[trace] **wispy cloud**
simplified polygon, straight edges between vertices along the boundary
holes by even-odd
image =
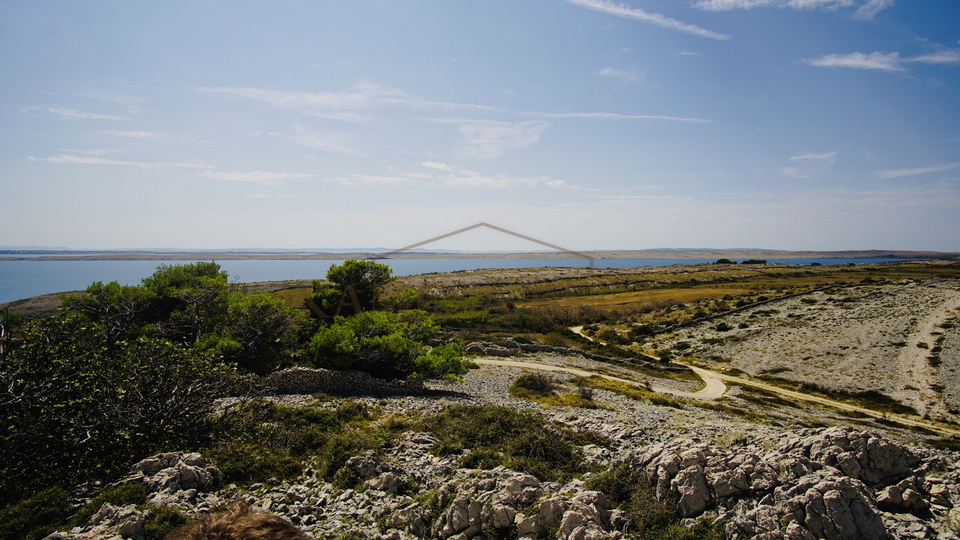
[[[107,155],[119,153],[123,153],[123,150],[111,148],[109,149],[81,150],[69,149],[59,149],[60,152],[66,152],[76,154],[81,154],[90,156]]]
[[[279,136],[282,138],[310,148],[337,153],[344,154],[362,155],[362,152],[356,148],[357,144],[354,136],[336,132],[314,132],[309,130],[298,124],[294,126],[295,134],[291,136]]]
[[[866,54],[859,52],[844,54],[832,54],[813,59],[806,59],[801,62],[814,67],[843,68],[889,71],[893,72],[906,70],[901,64],[899,53],[883,53],[877,52]]]
[[[68,109],[60,107],[25,107],[23,111],[43,111],[71,119],[108,120],[119,121],[128,120],[131,118],[111,115],[85,112],[72,109]]]
[[[868,0],[864,1],[858,0],[701,0],[694,5],[700,9],[708,11],[727,11],[741,9],[749,9],[761,7],[788,8],[799,10],[814,10],[819,9],[833,11],[843,8],[860,6],[854,15],[859,18],[870,19],[881,11],[894,5],[895,0]]]
[[[450,166],[444,163],[441,163],[429,161],[426,161],[421,163],[422,166],[439,170],[448,171],[453,171],[454,169]]]
[[[152,141],[173,142],[189,144],[211,145],[208,141],[197,139],[189,135],[171,135],[163,133],[139,130],[104,130],[96,133],[105,136],[118,137],[140,139]]]
[[[412,96],[400,89],[393,88],[367,81],[358,81],[350,88],[334,92],[299,92],[245,87],[197,88],[198,91],[229,97],[235,97],[259,101],[281,109],[295,110],[309,115],[354,122],[368,123],[373,121],[375,117],[357,112],[384,106],[397,106],[457,110],[497,110],[496,107],[470,104],[438,102]]]
[[[171,162],[155,163],[114,160],[89,156],[61,155],[44,158],[28,157],[29,160],[64,164],[97,165],[112,165],[135,166],[147,169],[174,168],[202,168],[209,169],[214,167],[203,163]]]
[[[487,176],[474,173],[469,175],[452,175],[442,180],[444,186],[453,187],[493,188],[500,189],[522,186],[535,186],[541,181],[537,179],[501,175]]]
[[[789,158],[790,161],[825,161],[834,162],[838,152],[834,151],[833,152],[821,153],[812,153],[799,155]]]
[[[98,132],[98,134],[103,135],[122,137],[137,138],[155,140],[171,139],[171,136],[160,133],[136,130],[109,130]]]
[[[383,176],[371,175],[351,174],[353,175],[337,177],[334,180],[344,186],[391,186],[415,184],[419,180],[403,176]]]
[[[890,179],[909,176],[914,176],[954,169],[960,166],[960,162],[954,162],[956,163],[951,163],[927,167],[908,169],[896,169],[877,172],[876,175],[883,179]]]
[[[616,78],[626,81],[635,81],[641,79],[644,75],[634,70],[628,71],[621,71],[609,66],[597,72],[600,75]]]
[[[844,54],[831,54],[818,58],[801,60],[801,63],[817,67],[862,69],[867,70],[876,70],[892,72],[904,72],[908,70],[903,63],[922,63],[938,65],[960,63],[960,51],[954,50],[944,50],[933,53],[909,58],[901,58],[898,52],[887,53],[875,52],[867,54],[859,52]]]
[[[313,176],[308,174],[281,173],[267,172],[262,171],[240,172],[235,171],[231,172],[218,172],[206,171],[202,176],[208,178],[218,180],[236,182],[249,182],[258,183],[266,185],[281,185],[283,180],[303,178]]]
[[[930,64],[951,64],[960,63],[960,51],[954,50],[944,50],[929,54],[903,60],[909,62],[920,62]]]
[[[94,92],[89,92],[84,94],[85,96],[93,99],[115,103],[125,106],[132,115],[141,111],[140,104],[144,102],[144,99],[132,96],[106,94]]]
[[[567,0],[569,3],[620,17],[638,20],[669,30],[717,40],[725,40],[730,39],[729,35],[719,33],[686,23],[654,13],[650,13],[624,4],[619,4],[606,0]]]
[[[823,173],[835,163],[838,152],[833,150],[833,152],[817,153],[807,153],[796,155],[788,159],[789,164],[781,168],[782,173],[786,176],[796,178],[808,178],[816,176]]]
[[[859,18],[867,19],[871,19],[878,13],[883,10],[893,6],[896,0],[869,0],[858,9],[855,15]]]
[[[661,115],[628,115],[616,113],[599,112],[589,113],[554,113],[532,112],[524,112],[525,115],[559,119],[570,118],[606,119],[645,120],[657,120],[687,122],[702,123],[709,123],[713,120],[669,116]]]
[[[510,148],[525,148],[538,142],[542,133],[549,125],[545,122],[533,121],[527,121],[516,123],[487,120],[476,120],[456,118],[438,118],[429,120],[435,122],[457,124],[459,132],[463,135],[468,154],[474,157],[484,159],[491,159],[499,156]]]

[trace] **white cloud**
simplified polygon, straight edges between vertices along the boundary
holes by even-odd
[[[620,17],[638,20],[673,31],[690,34],[711,39],[724,40],[730,39],[729,35],[722,34],[708,30],[654,13],[648,13],[640,9],[623,4],[619,4],[606,0],[567,0],[569,3]]]
[[[698,8],[709,11],[726,11],[740,9],[749,9],[760,7],[793,8],[799,10],[807,10],[820,9],[835,10],[844,7],[850,7],[857,4],[852,0],[703,0],[695,4]]]
[[[56,107],[47,107],[43,108],[39,107],[28,107],[23,110],[31,110],[29,111],[40,110],[59,115],[66,118],[75,119],[109,120],[119,121],[124,120],[129,120],[129,118],[103,114],[83,112],[71,109]]]
[[[353,136],[336,132],[312,132],[297,123],[294,127],[296,133],[292,136],[279,136],[282,138],[307,147],[332,152],[344,154],[363,154],[355,148],[356,144]],[[268,136],[275,136],[278,134],[269,133]]]
[[[108,155],[118,153],[123,153],[122,150],[110,148],[108,149],[86,150],[86,151],[70,149],[60,149],[59,152],[67,152],[76,154],[80,154],[92,156],[103,155]]]
[[[646,120],[657,120],[687,122],[702,123],[711,123],[712,120],[678,117],[659,115],[628,115],[616,113],[597,112],[593,113],[553,113],[531,112],[525,112],[521,114],[532,116],[538,116],[548,118],[559,118],[557,119],[570,118],[605,119],[623,119]]]
[[[115,160],[86,156],[60,155],[46,158],[37,158],[29,155],[28,159],[32,161],[39,161],[63,164],[104,165],[113,165],[136,166],[146,169],[163,168],[213,168],[212,166],[201,163],[174,163],[170,162],[160,163],[139,162]]]
[[[799,10],[813,10],[820,9],[833,11],[843,8],[859,6],[855,14],[857,18],[870,19],[881,11],[893,6],[896,0],[867,0],[863,2],[859,0],[702,0],[695,4],[699,9],[710,11],[727,11],[741,9],[749,9],[761,7],[788,8]]]
[[[635,70],[629,71],[620,71],[608,66],[596,73],[604,76],[618,78],[627,81],[635,81],[640,79],[644,76]]]
[[[98,132],[98,134],[103,135],[123,137],[138,138],[156,140],[168,139],[172,137],[160,133],[136,130],[109,130]]]
[[[844,55],[838,54],[826,55],[820,58],[803,60],[802,63],[815,67],[846,68],[869,70],[894,71],[905,71],[900,62],[899,53],[895,52],[886,54],[877,52],[866,54],[859,52],[855,52]]]
[[[830,152],[817,154],[812,153],[799,155],[789,158],[790,161],[828,161],[833,164],[838,153],[837,151]]]
[[[474,174],[462,176],[452,175],[442,181],[445,186],[452,187],[460,187],[491,188],[502,189],[521,186],[535,186],[540,182],[536,179],[517,177],[506,175],[498,175],[490,176],[480,175]]]
[[[804,59],[802,63],[816,67],[845,68],[899,72],[908,71],[902,64],[908,62],[917,62],[931,64],[949,64],[960,63],[960,51],[954,50],[943,50],[934,53],[910,58],[900,58],[899,52],[885,53],[875,52],[867,54],[859,52],[844,54],[832,54],[813,59]]]
[[[242,172],[235,171],[231,172],[218,172],[206,171],[202,176],[212,179],[226,181],[259,183],[266,185],[279,185],[285,180],[302,178],[312,176],[308,174],[278,173],[260,171]]]
[[[434,162],[430,161],[426,161],[421,163],[422,166],[439,170],[448,171],[453,171],[454,169],[450,166],[446,164],[442,163]]]
[[[464,137],[468,153],[472,156],[484,159],[496,158],[509,148],[523,148],[538,143],[541,133],[550,125],[544,122],[530,121],[515,123],[485,120],[447,119],[434,119],[435,122],[460,124],[458,129]]]
[[[138,130],[104,130],[96,133],[100,135],[131,138],[157,141],[178,142],[192,144],[209,144],[207,141],[199,140],[187,135],[174,136],[162,133]]]
[[[354,174],[344,177],[336,177],[335,180],[342,185],[347,186],[386,186],[409,185],[417,182],[416,180],[403,176],[385,176],[367,175]]]
[[[898,169],[883,171],[876,173],[880,178],[886,179],[890,179],[908,176],[914,176],[936,172],[940,172],[953,169],[960,166],[960,163],[950,163],[946,164],[920,168],[910,169]]]
[[[296,110],[305,114],[327,118],[363,123],[373,121],[373,117],[356,112],[382,106],[398,106],[445,109],[496,110],[498,108],[479,105],[430,101],[409,95],[402,90],[381,85],[368,81],[358,81],[349,89],[333,92],[300,92],[253,88],[197,88],[196,90],[218,95],[243,98],[263,102],[281,109]]]
[[[945,50],[930,54],[903,60],[909,62],[919,62],[931,64],[947,64],[960,63],[960,51],[954,50]]]
[[[808,178],[817,176],[825,172],[835,163],[838,152],[834,151],[833,152],[817,153],[807,153],[794,156],[788,159],[789,164],[781,168],[782,173],[786,176],[796,178]]]
[[[865,4],[858,9],[855,15],[859,18],[871,19],[878,13],[883,10],[893,6],[896,0],[868,0]]]

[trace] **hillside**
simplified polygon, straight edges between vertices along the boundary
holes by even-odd
[[[151,527],[159,508],[172,508],[188,516],[237,500],[284,516],[317,538],[671,538],[955,538],[960,531],[960,433],[957,368],[960,351],[960,266],[944,262],[817,267],[785,265],[704,265],[607,270],[557,268],[471,271],[403,277],[391,283],[383,306],[420,307],[435,316],[446,332],[460,336],[479,365],[458,382],[427,381],[422,387],[391,385],[352,375],[332,379],[291,371],[296,384],[271,397],[256,438],[208,454],[168,453],[140,462],[119,485],[145,486],[140,508],[118,499],[86,525],[56,538],[109,538],[120,528]],[[294,307],[303,301],[306,283],[250,284],[250,290],[273,290]],[[722,396],[697,399],[697,393],[712,374],[723,380]],[[89,485],[76,493],[83,501],[101,494],[113,491]],[[224,412],[243,404],[229,399],[221,403]],[[684,365],[707,368],[696,374]]]

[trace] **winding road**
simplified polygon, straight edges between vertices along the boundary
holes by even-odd
[[[486,365],[523,368],[555,372],[563,372],[585,377],[598,376],[607,380],[626,384],[643,388],[647,388],[647,383],[597,373],[579,369],[553,365],[527,362],[500,360],[474,359],[475,364]],[[714,376],[711,372],[697,368],[692,368],[704,381],[706,387],[696,392],[687,392],[651,385],[649,389],[658,393],[672,395],[679,397],[706,400],[718,399],[723,396],[726,391],[726,386],[719,377]]]
[[[790,390],[761,382],[723,374],[688,365],[704,382],[706,387],[696,392],[685,392],[653,385],[649,389],[658,393],[700,400],[714,400],[724,396],[727,388],[723,381],[727,381],[734,384],[756,388],[796,400],[816,403],[844,411],[859,413],[880,419],[889,420],[907,426],[928,429],[947,437],[960,436],[960,430],[947,427],[904,415],[883,413],[862,407]],[[585,377],[598,376],[605,379],[642,388],[648,388],[646,382],[641,382],[588,371],[580,369],[539,363],[507,360],[474,359],[475,364],[484,365],[523,368],[554,372],[562,372]]]

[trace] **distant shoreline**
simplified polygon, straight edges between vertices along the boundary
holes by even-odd
[[[381,258],[382,254],[367,252],[336,253],[324,252],[309,253],[204,251],[188,252],[151,252],[147,251],[66,253],[61,251],[12,251],[0,251],[0,261],[76,261],[85,260],[98,261],[141,260],[172,261],[197,260],[323,260],[374,259]],[[684,250],[668,251],[582,251],[584,255],[598,259],[765,259],[769,260],[788,259],[960,259],[960,253],[950,252],[890,250],[806,251],[688,251]],[[385,259],[576,259],[565,252],[458,253],[439,252],[396,253]]]

